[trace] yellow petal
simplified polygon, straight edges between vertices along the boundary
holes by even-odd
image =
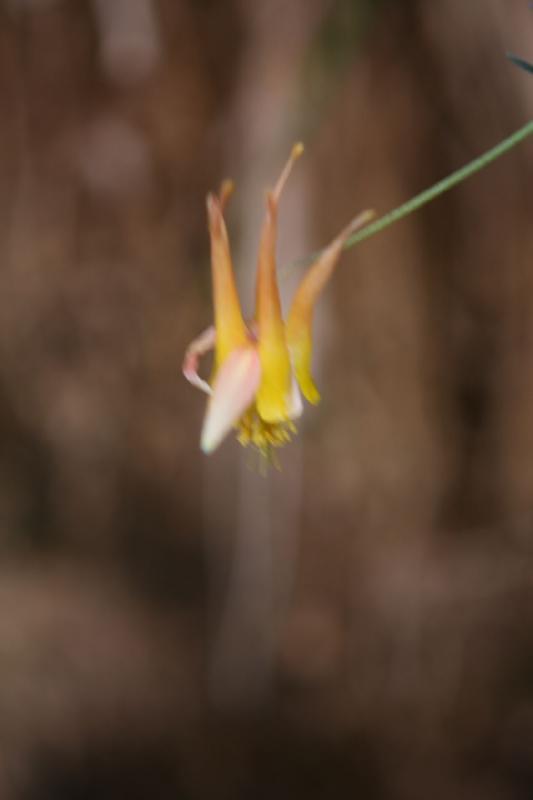
[[[268,422],[279,422],[289,419],[291,407],[291,382],[292,370],[285,335],[285,330],[281,312],[281,305],[277,281],[275,252],[277,233],[277,210],[280,196],[293,164],[303,151],[303,145],[297,144],[293,148],[289,159],[283,170],[274,190],[267,195],[267,210],[261,236],[256,294],[256,319],[258,327],[259,353],[261,362],[262,378],[256,400],[258,412],[261,418]]]
[[[235,348],[246,346],[249,342],[247,329],[243,319],[235,282],[227,232],[223,217],[223,208],[232,188],[231,183],[227,182],[222,187],[220,199],[210,193],[207,198],[208,219],[211,242],[211,255],[214,311],[216,335],[215,364],[217,369]]]
[[[367,210],[358,215],[322,252],[303,278],[296,292],[290,311],[286,327],[287,340],[296,376],[304,397],[311,403],[315,404],[319,402],[320,396],[311,375],[312,340],[312,323],[315,304],[320,294],[332,275],[346,241],[355,231],[365,226],[374,217],[374,212]]]

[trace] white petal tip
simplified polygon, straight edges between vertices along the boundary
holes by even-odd
[[[259,385],[261,374],[259,356],[255,347],[246,347],[235,350],[226,360],[220,369],[214,383],[212,396],[209,402],[202,432],[200,446],[203,453],[210,454],[215,450],[252,402]]]
[[[213,453],[218,447],[229,431],[229,425],[225,424],[225,420],[221,421],[217,412],[213,413],[211,402],[208,407],[207,413],[205,418],[200,441],[200,449],[206,455]]]
[[[209,426],[204,426],[202,433],[200,444],[200,449],[205,455],[209,455],[217,449],[223,439],[225,434],[217,435],[217,432],[213,430],[209,430]]]
[[[295,376],[293,374],[291,387],[290,406],[289,417],[291,420],[299,418],[303,412],[303,402]]]

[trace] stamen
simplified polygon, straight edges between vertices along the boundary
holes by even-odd
[[[301,156],[304,151],[304,146],[301,142],[297,142],[293,147],[289,158],[283,169],[272,193],[273,198],[275,203],[278,203],[285,184],[289,176],[295,161]]]
[[[253,407],[242,416],[237,425],[238,432],[237,439],[242,446],[252,446],[259,451],[261,455],[270,461],[274,450],[285,445],[292,439],[292,435],[296,433],[296,427],[293,422],[273,423],[268,423],[259,416],[256,409]]]

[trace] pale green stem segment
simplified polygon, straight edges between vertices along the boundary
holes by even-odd
[[[378,219],[350,237],[343,246],[345,251],[376,234],[415,211],[477,172],[533,134],[533,119],[514,133],[486,152],[466,165],[398,207]],[[316,259],[322,251],[318,251],[305,258],[303,263],[307,264]]]
[[[533,120],[527,124],[491,149],[431,187],[369,225],[349,238],[344,245],[345,250],[349,249],[360,242],[374,235],[428,203],[441,194],[449,190],[467,178],[476,173],[514,147],[533,133]]]

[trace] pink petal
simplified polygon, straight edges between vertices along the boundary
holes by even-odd
[[[212,396],[209,402],[201,436],[201,448],[205,454],[212,453],[253,401],[260,383],[261,371],[259,355],[255,347],[244,347],[234,350],[221,366],[214,383]]]
[[[198,368],[200,357],[214,348],[216,339],[215,326],[211,326],[198,337],[189,345],[186,352],[182,368],[183,373],[186,379],[193,385],[208,394],[212,394],[212,390],[209,384],[198,375]]]

